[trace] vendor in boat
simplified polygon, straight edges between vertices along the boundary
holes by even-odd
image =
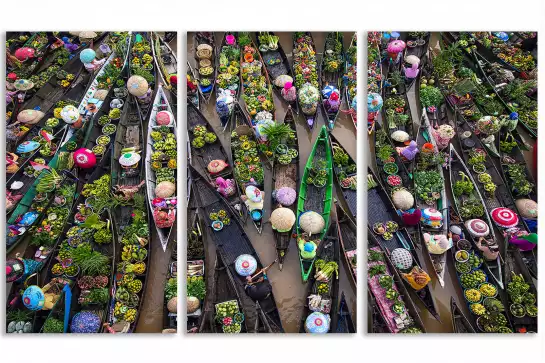
[[[246,279],[247,282],[245,286],[245,290],[249,297],[256,301],[261,301],[269,297],[272,292],[272,287],[269,281],[267,276],[267,272],[276,262],[276,260],[268,266],[262,269],[252,276],[247,276]]]
[[[316,257],[317,245],[314,241],[307,241],[303,238],[300,238],[298,242],[298,247],[300,251],[301,257],[302,259],[307,260],[311,260],[315,258]]]
[[[289,103],[295,102],[297,97],[296,90],[297,89],[293,86],[292,82],[286,82],[281,92],[282,97]]]
[[[106,62],[106,58],[99,60],[96,59],[96,52],[92,49],[84,49],[80,54],[80,59],[84,65],[87,71],[92,72],[93,72],[101,68],[104,63]]]

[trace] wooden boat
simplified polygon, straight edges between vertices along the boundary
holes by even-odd
[[[253,107],[249,107],[250,103],[247,97],[252,96],[252,97],[263,96],[272,103],[267,111],[272,114],[272,120],[275,120],[275,108],[272,91],[273,86],[266,68],[262,66],[260,69],[261,74],[264,78],[264,88],[260,82],[259,88],[253,87],[247,87],[250,82],[250,79],[254,79],[257,74],[249,73],[253,70],[248,66],[256,60],[261,63],[261,65],[265,64],[261,54],[251,38],[249,33],[239,33],[239,41],[244,35],[246,38],[244,44],[248,39],[249,43],[246,45],[255,51],[252,55],[253,62],[247,62],[245,59],[244,47],[241,46],[240,62],[241,76],[241,94],[244,101],[246,110],[250,117],[250,126],[256,126],[257,121],[253,118],[259,111],[265,109],[261,106]],[[237,105],[235,102],[235,109]]]
[[[142,188],[146,181],[143,163],[139,162],[130,166],[125,167],[119,163],[124,158],[136,157],[135,153],[141,153],[144,148],[144,126],[141,119],[134,99],[130,96],[126,101],[116,135],[111,163],[112,179],[111,183],[116,192],[116,196],[122,203],[112,211],[116,221],[117,233],[119,240],[114,241],[117,248],[115,276],[116,284],[112,290],[112,299],[108,316],[108,322],[113,330],[117,332],[116,327],[123,326],[122,332],[132,333],[137,325],[148,280],[149,267],[151,259],[151,235],[140,230],[134,226],[142,227],[151,225],[149,213],[146,203],[146,188]],[[139,291],[135,293],[137,301],[133,303],[133,307],[136,311],[135,317],[128,320],[115,314],[115,306],[117,302],[124,303],[117,295],[117,290],[128,289],[123,283],[125,276],[139,281],[140,287]],[[146,257],[131,264],[129,260],[123,259],[122,252],[125,248],[146,249]]]
[[[495,144],[500,152],[500,165],[503,178],[506,182],[509,195],[513,201],[518,199],[527,198],[536,202],[538,201],[537,184],[531,173],[521,150],[523,143],[516,130],[509,133],[504,130],[500,130]],[[517,164],[525,176],[531,187],[529,192],[524,195],[518,194],[509,173],[509,168],[513,166]],[[538,278],[538,264],[537,248],[530,251],[518,251],[522,256],[522,260],[524,261],[529,273],[536,279]],[[528,232],[537,232],[537,225],[535,225],[535,220],[526,219],[519,215],[519,218]],[[510,140],[516,142],[511,151],[507,154],[507,149],[502,150],[501,142]],[[518,212],[517,208],[512,210]],[[508,245],[506,240],[504,245]]]
[[[308,279],[307,290],[299,332],[302,333],[308,333],[305,328],[307,317],[315,311],[319,311],[330,316],[329,333],[336,332],[338,319],[339,299],[339,291],[338,268],[327,281],[321,281],[316,278],[318,271],[315,264],[314,275],[310,275]],[[326,235],[322,240],[318,248],[316,255],[316,260],[321,260],[327,263],[332,263],[340,264],[340,244],[337,233],[337,224],[334,222],[330,224],[329,229]],[[320,295],[320,301],[328,300],[330,304],[329,313],[327,308],[324,310],[320,308],[311,308],[311,297]],[[325,283],[327,286],[327,292],[321,293],[318,287]]]
[[[202,277],[207,284],[206,263],[206,244],[204,240],[204,230],[205,226],[203,222],[202,217],[196,202],[196,198],[191,198],[187,212],[187,239],[188,243],[187,252],[187,271],[188,277]],[[202,324],[205,316],[204,309],[207,304],[207,296],[203,299],[199,297],[200,303],[200,307],[194,312],[187,315],[187,331],[194,329],[198,330]]]
[[[231,50],[235,49],[239,52],[243,52],[236,41],[238,37],[238,33],[226,32],[223,37],[218,56],[215,62],[215,67],[218,71],[216,78],[217,78],[217,84],[215,88],[216,100],[220,99],[222,94],[229,94],[234,100],[234,102],[238,102],[241,88],[242,87],[240,75],[240,70],[234,75],[228,72],[228,67],[232,65],[232,62],[237,62],[239,66],[234,68],[238,70],[240,68],[240,58],[237,54],[233,54]],[[224,116],[219,116],[221,124],[225,130],[233,112],[233,107],[231,107],[230,112]],[[234,45],[228,45],[227,40],[228,35],[234,37],[235,41]],[[230,83],[226,83],[228,79]],[[231,79],[233,80],[231,84]]]
[[[257,272],[264,267],[242,226],[238,218],[233,217],[236,212],[213,186],[193,167],[189,166],[192,177],[197,202],[204,214],[205,224],[210,226],[208,230],[215,247],[233,282],[239,302],[239,306],[245,316],[246,327],[249,333],[254,331],[258,317],[255,301],[248,296],[245,291],[246,279],[238,275],[235,268],[235,262],[240,255],[247,254],[253,256],[257,263]],[[283,332],[282,324],[272,291],[267,297],[259,301],[261,308],[274,332]],[[210,214],[217,213],[223,210],[226,214],[220,230],[217,224],[210,220]],[[205,309],[207,313],[212,310],[210,305]]]
[[[75,251],[69,247],[73,239],[73,232],[78,225],[75,220],[76,213],[80,212],[80,206],[85,205],[87,199],[83,194],[79,194],[78,198],[73,205],[71,212],[57,241],[53,253],[58,258],[49,258],[45,271],[38,283],[39,286],[44,286],[45,291],[49,285],[57,286],[79,277],[78,282],[85,276],[104,276],[108,281],[102,281],[100,287],[104,289],[101,299],[92,300],[88,290],[80,287],[81,284],[72,281],[52,310],[37,313],[37,322],[35,328],[35,332],[43,332],[43,325],[47,319],[52,318],[67,322],[71,321],[77,313],[87,311],[96,314],[102,323],[106,321],[108,306],[110,299],[109,292],[113,285],[116,247],[113,241],[117,240],[117,232],[115,220],[108,207],[94,211],[98,221],[104,222],[102,229],[108,230],[113,242],[101,244],[97,243],[94,238],[79,242],[80,246],[87,242],[90,253],[96,255],[101,254],[106,260],[102,262],[100,269],[94,266],[88,266],[83,263],[90,257],[84,257],[84,254],[73,255]],[[93,173],[87,175],[80,180],[81,184],[78,189],[94,182],[101,178],[110,174],[110,152],[99,162]],[[78,273],[73,277],[63,275],[59,281],[54,273],[54,266],[61,265],[55,261],[63,260],[62,254],[69,250],[69,255],[78,268]]]
[[[36,192],[31,192],[27,197],[27,192],[32,191],[32,187],[39,174],[36,169],[40,168],[39,163],[37,166],[33,160],[42,159],[45,166],[57,155],[61,148],[59,147],[50,151],[50,148],[46,148],[44,145],[40,144],[36,150],[31,153],[20,153],[20,156],[15,154],[18,158],[16,161],[19,165],[18,170],[12,174],[6,174],[6,193],[9,193],[10,197],[19,197],[27,199],[26,202],[32,201],[34,199]],[[54,141],[62,140],[67,131],[67,127],[64,126],[52,136],[51,141],[55,146]],[[15,201],[12,203],[13,207],[5,210],[8,217],[24,199],[20,199],[19,202]],[[17,185],[14,185],[15,182],[20,182],[24,184],[19,189],[15,189]],[[43,142],[43,136],[37,136],[36,139]],[[44,148],[43,152],[39,152]]]
[[[194,91],[189,91],[191,90],[187,89],[187,97],[189,102],[187,103],[191,102],[198,110],[200,107],[200,94],[198,89],[198,85],[197,85]],[[188,81],[195,82],[197,82],[196,74],[189,61],[187,61],[187,64],[186,73]]]
[[[21,105],[18,110],[33,109],[37,107],[44,113],[48,113],[55,104],[58,101],[68,92],[72,90],[77,84],[83,82],[87,83],[90,76],[85,70],[83,64],[79,58],[79,53],[88,47],[80,47],[77,51],[72,54],[73,58],[68,61],[59,71],[63,71],[75,76],[68,87],[64,87],[60,84],[61,80],[57,76],[57,74],[52,75],[44,85],[33,93],[32,96]],[[17,111],[12,114],[12,121],[16,120]]]
[[[384,248],[378,241],[371,228],[368,227],[367,233],[368,241],[368,253],[367,251],[368,264],[385,264],[385,273],[390,275],[393,279],[393,283],[405,308],[408,316],[399,326],[396,321],[386,317],[386,313],[385,306],[378,304],[375,294],[373,286],[377,286],[367,276],[369,309],[371,309],[369,317],[372,322],[371,333],[385,333],[402,332],[406,329],[410,328],[412,329],[416,328],[422,332],[427,332],[419,314],[419,310],[411,297],[408,289],[403,282],[406,282],[401,277],[398,270],[389,258],[389,250]],[[380,253],[382,257],[382,261],[372,261],[372,254]]]
[[[46,121],[50,118],[54,117],[54,106],[60,102],[66,102],[79,103],[86,91],[92,78],[90,73],[84,73],[80,70],[75,77],[75,79],[67,89],[63,89],[59,96],[57,93],[61,90],[55,88],[51,92],[52,85],[48,84],[41,89],[35,96],[37,103],[34,103],[34,98],[30,101],[28,107],[24,105],[24,109],[39,107],[44,114],[41,120],[34,125],[25,125],[29,128],[27,132],[22,132],[17,123],[13,123],[7,126],[6,130],[6,134],[7,151],[15,151],[16,147],[24,141],[28,141],[39,135],[39,131],[46,126]],[[66,124],[61,118],[58,125],[51,130],[55,133]],[[39,100],[43,96],[45,100]],[[51,93],[47,94],[48,89]]]
[[[518,103],[516,99],[511,99],[505,90],[512,82],[524,84],[525,83],[530,84],[536,80],[526,80],[518,76],[515,80],[511,81],[506,77],[510,72],[511,76],[514,73],[504,68],[498,63],[489,63],[482,55],[477,52],[472,52],[474,60],[477,65],[481,75],[487,82],[494,93],[503,104],[506,110],[510,112],[521,112],[513,105]],[[537,119],[535,126],[518,117],[518,122],[528,133],[533,139],[537,138]],[[524,111],[537,111],[537,101],[528,93],[518,97],[522,98],[526,97],[527,106],[522,107]]]
[[[324,228],[318,235],[318,240],[323,240],[328,230],[331,209],[333,184],[332,159],[332,155],[326,126],[322,126],[320,133],[314,144],[306,164],[298,195],[297,214],[297,221],[303,213],[311,211],[321,214],[325,222]],[[306,260],[301,257],[301,253],[299,252],[301,271],[303,282],[306,282],[312,270],[314,264],[315,258],[311,260]],[[319,172],[325,169],[327,172],[325,185],[318,187],[316,185],[308,183],[309,177],[312,178]],[[297,222],[296,230],[298,243],[301,237],[304,241],[306,234]],[[308,240],[312,236],[306,236]]]
[[[297,74],[296,70],[304,63],[313,63],[317,66],[316,56],[315,54],[316,50],[312,36],[310,32],[295,32],[293,36],[292,66],[295,79],[297,78]],[[305,84],[296,82],[294,84],[297,90],[297,100],[299,107],[303,112],[307,126],[311,131],[317,121],[317,112],[320,100],[320,95],[316,104],[317,105],[308,105],[303,108],[299,94],[300,88]],[[300,58],[303,54],[302,49],[306,49],[308,47],[310,52],[308,59],[304,58]],[[318,82],[312,85],[320,92]],[[313,69],[316,73],[316,68]],[[297,41],[301,39],[301,42]],[[317,73],[316,78],[317,80]]]
[[[336,221],[338,228],[338,236],[346,265],[350,272],[351,279],[356,289],[357,287],[357,227],[354,221],[350,219],[340,204],[335,199],[336,213]]]
[[[427,32],[422,36],[411,34],[416,32],[409,32],[407,35],[406,42],[407,46],[404,51],[403,58],[404,65],[402,67],[410,68],[412,64],[406,61],[408,56],[414,56],[420,59],[420,62],[418,67],[420,70],[424,61],[423,58],[427,54],[429,45],[430,36],[430,32]],[[405,77],[405,86],[406,90],[409,90],[415,82],[418,76],[414,78],[409,78]],[[413,44],[414,42],[414,46],[410,46]]]
[[[219,252],[216,252],[214,268],[214,274],[212,278],[212,286],[209,292],[207,292],[209,297],[206,301],[204,315],[199,329],[199,333],[223,333],[222,326],[215,317],[215,305],[218,304],[230,301],[235,301],[240,308],[242,306],[235,283],[230,273],[229,268],[225,266]],[[247,322],[246,320],[241,323],[241,333],[249,332],[247,326]],[[246,311],[242,310],[242,313],[246,315]]]
[[[510,297],[508,297],[509,286],[515,275],[523,277],[525,282],[530,286],[528,292],[533,294],[537,302],[538,296],[537,288],[533,277],[525,266],[525,262],[516,249],[506,243],[505,249],[504,268],[504,282],[507,287],[506,291],[500,291],[500,295],[502,295],[508,320],[512,326],[514,332],[521,333],[538,332],[538,321],[537,317],[532,317],[527,314],[521,318],[515,317],[510,308],[513,301]]]
[[[151,61],[147,66],[143,66],[143,56],[147,54],[153,57],[152,52],[154,48],[153,44],[153,40],[150,32],[133,32],[131,35],[131,42],[130,51],[128,55],[128,59],[131,71],[130,76],[139,75],[144,77],[148,84],[148,92],[142,96],[139,97],[133,96],[138,102],[139,111],[142,119],[146,122],[155,107],[154,101],[157,99],[159,72]],[[144,46],[144,50],[136,50],[136,46],[142,42]]]
[[[282,87],[276,85],[274,80],[283,75],[287,75],[294,79],[293,71],[286,55],[279,41],[276,49],[272,49],[265,44],[260,39],[260,35],[265,35],[275,36],[274,32],[256,32],[255,36],[257,40],[257,45],[262,59],[263,59],[269,79],[274,90],[279,98],[285,101],[281,94]],[[295,113],[299,115],[299,108],[296,100],[292,102],[287,102],[292,108]],[[267,50],[264,50],[266,46]]]
[[[459,239],[453,248],[451,248],[451,254],[455,268],[455,272],[462,295],[465,299],[465,288],[462,282],[463,270],[458,267],[462,265],[456,260],[456,253],[460,250],[465,250],[470,255],[475,255],[479,260],[484,261],[484,256],[480,249],[473,243],[466,243],[471,240],[471,235],[459,216],[456,210],[451,206],[449,212],[449,217],[448,222],[450,231],[452,231],[453,237],[458,237]],[[507,301],[503,295],[503,287],[498,284],[492,274],[481,266],[473,269],[482,271],[486,276],[487,282],[495,287],[499,294],[496,298],[503,304],[505,305]],[[485,332],[485,330],[481,328],[479,323],[481,316],[473,312],[471,308],[472,304],[466,300],[466,302],[470,315],[466,316],[471,322],[471,326],[477,327],[481,332]],[[508,317],[507,320],[506,327],[512,330],[512,325]],[[506,316],[500,311],[496,312],[489,312],[492,314],[500,314]],[[453,314],[453,320],[456,314]]]
[[[216,63],[216,59],[218,56],[214,32],[195,32],[193,40],[193,45],[195,50],[194,56],[197,67],[196,77],[199,84],[198,86],[199,92],[205,103],[208,103],[213,93],[216,81],[217,73],[218,72],[217,67],[213,67]],[[201,62],[208,59],[210,61],[210,65],[214,68],[212,73],[208,75],[202,75],[199,71]],[[211,58],[200,59],[197,52],[201,49],[200,46],[211,47]]]
[[[288,164],[275,163],[273,167],[272,175],[273,185],[273,190],[277,191],[282,188],[292,188],[296,193],[299,189],[300,180],[299,175],[299,154]],[[292,230],[281,232],[273,228],[273,232],[275,239],[277,256],[279,269],[282,270],[284,260],[292,240]],[[295,121],[291,107],[289,105],[283,123],[289,125],[293,132],[297,135]],[[286,146],[294,149],[299,153],[298,139],[296,135],[295,139],[287,140]],[[277,207],[281,207],[281,204],[277,202],[272,192],[271,194],[271,209],[274,211]],[[288,207],[295,213],[297,212],[295,203]]]
[[[106,88],[100,88],[100,81],[112,67],[118,68],[120,72],[118,78],[111,80],[114,85],[118,79],[127,72],[127,67],[131,45],[131,34],[130,32],[126,35],[119,37],[116,44],[122,54],[117,54],[115,50],[109,56],[102,67],[94,77],[90,83],[78,107],[81,119],[80,119],[75,122],[84,124],[93,119],[104,103],[101,99],[94,98],[98,91],[103,90],[107,91],[108,96],[112,94],[114,90],[113,86]],[[67,134],[63,140],[62,145],[69,139],[75,131],[75,128],[69,128]],[[121,58],[121,63],[119,67],[115,66],[114,60],[117,56]]]
[[[492,181],[496,187],[494,193],[487,192],[483,183],[478,182],[476,186],[480,193],[483,199],[484,205],[488,214],[495,208],[502,207],[506,207],[518,213],[516,206],[505,182],[501,174],[498,170],[490,155],[487,154],[483,145],[479,137],[473,133],[473,130],[467,122],[460,122],[457,127],[458,139],[461,152],[462,151],[461,155],[467,164],[476,151],[485,157],[484,164],[486,168],[485,173],[491,177]],[[485,269],[488,270],[499,286],[503,288],[502,263],[500,255],[495,261],[484,261]],[[468,168],[474,180],[479,178],[479,174],[472,169]],[[522,221],[519,224],[519,228],[526,229]],[[469,132],[471,136],[465,137]],[[496,239],[499,243],[500,238]]]
[[[322,54],[321,61],[319,68],[320,73],[319,78],[320,90],[323,91],[326,86],[336,87],[339,92],[339,104],[341,101],[341,96],[343,88],[344,61],[345,56],[343,37],[340,32],[329,32],[326,36],[324,44],[324,50]],[[337,70],[332,72],[327,70],[326,59],[326,55],[331,51],[333,55],[336,51],[335,46],[336,42],[340,42],[341,46],[340,52],[337,56],[338,62],[338,66]],[[327,125],[331,131],[334,128],[336,120],[340,111],[340,104],[337,112],[328,112],[324,104],[325,99],[323,92],[322,93],[321,101],[322,109],[327,120]]]
[[[434,227],[421,223],[419,227],[421,232],[419,236],[426,232],[432,235],[440,235],[447,236],[448,232],[446,221],[448,212],[447,205],[448,202],[444,180],[443,166],[437,163],[429,165],[427,161],[425,162],[422,155],[423,151],[416,156],[415,187],[415,198],[417,207],[421,209],[430,208],[430,211],[436,211],[442,214],[442,223]],[[443,188],[438,192],[440,198],[433,198],[430,200],[424,200],[418,191],[418,172],[436,172],[436,174],[443,180]],[[422,121],[417,138],[417,144],[419,150],[424,150],[426,144],[430,144],[433,149],[431,152],[438,152],[438,147],[432,132],[433,130],[424,108],[422,111]],[[423,240],[420,244],[425,246],[429,256],[433,264],[434,270],[441,287],[444,287],[444,276],[446,269],[446,261],[447,255],[446,251],[440,254],[432,254]]]
[[[467,333],[477,333],[473,327],[468,319],[460,308],[457,304],[455,298],[451,297],[450,305],[452,317],[453,332],[458,334]]]
[[[187,113],[187,127],[189,132],[188,137],[192,145],[196,137],[194,131],[196,127],[204,127],[207,133],[211,133],[216,136],[216,140],[212,143],[205,143],[202,147],[198,148],[191,146],[191,165],[196,168],[198,164],[200,171],[204,174],[209,181],[216,185],[216,179],[220,177],[226,180],[234,180],[233,168],[226,151],[216,133],[213,127],[201,112],[192,104],[188,102]],[[245,223],[248,215],[244,204],[241,199],[239,189],[235,187],[235,192],[230,194],[226,197],[232,207],[239,212],[235,215]],[[214,160],[223,161],[225,166],[221,171],[214,170],[211,173],[208,169],[208,165]]]
[[[158,176],[157,170],[168,170],[168,181],[175,184],[177,177],[177,169],[169,164],[171,159],[175,159],[176,149],[162,150],[158,150],[155,139],[152,136],[152,132],[159,131],[163,140],[173,138],[176,143],[177,137],[177,127],[175,117],[162,86],[159,84],[153,105],[153,109],[150,115],[147,132],[147,144],[145,154],[145,163],[147,196],[150,209],[154,218],[155,225],[163,250],[166,250],[176,218],[176,203],[170,203],[177,200],[177,195],[174,190],[168,197],[163,198],[156,195],[156,189]],[[166,126],[157,122],[157,114],[166,111],[170,118],[170,123]],[[154,169],[154,162],[160,161],[161,165],[160,169]],[[154,159],[154,153],[160,152],[159,159]],[[161,203],[157,204],[156,198],[163,199]]]
[[[351,218],[355,221],[357,220],[357,162],[347,153],[345,148],[341,145],[332,133],[329,134],[333,160],[333,169],[337,183],[341,190],[342,195],[350,213]],[[336,162],[336,160],[341,160],[343,155],[347,155],[342,162]]]
[[[344,65],[346,74],[345,75],[346,79],[344,81],[344,95],[346,100],[349,113],[354,125],[357,130],[357,112],[352,106],[353,98],[354,100],[357,96],[357,33],[353,34],[345,59],[345,65]],[[352,49],[355,50],[353,58],[351,55]]]
[[[376,223],[384,223],[388,221],[394,221],[401,227],[403,224],[393,205],[392,201],[378,182],[378,179],[370,168],[368,171],[368,177],[372,181],[371,185],[368,189],[368,204],[369,208],[368,215],[368,226],[371,230]],[[416,253],[412,239],[404,228],[400,228],[391,240],[387,240],[374,236],[377,240],[378,244],[388,256],[395,248],[403,248],[407,250],[411,253],[413,260],[412,268],[416,266],[421,268],[422,265]],[[419,299],[434,318],[440,321],[438,311],[429,286],[427,286],[416,292],[406,281],[408,288],[413,291],[415,296]],[[399,270],[399,272],[408,272]]]
[[[416,140],[416,135],[414,130],[411,110],[409,101],[406,94],[402,94],[400,95],[385,95],[384,102],[384,106],[379,114],[376,124],[379,124],[382,129],[387,135],[393,147],[397,150],[407,146],[404,142],[397,142],[392,137],[393,133],[400,131],[408,134],[408,140]],[[398,102],[398,107],[394,107],[389,105],[390,102]],[[403,162],[407,164],[412,164],[408,160]],[[403,111],[398,112],[399,108]]]
[[[7,221],[7,230],[12,230],[12,225],[16,224],[19,220],[19,218],[29,211],[33,211],[33,201],[38,193],[37,188],[40,182],[41,176],[46,175],[43,170],[39,177],[34,182],[30,188],[19,202],[17,206],[12,212],[11,216]],[[67,166],[66,160],[71,158],[70,152],[68,154],[67,144],[58,147],[57,152],[51,157],[46,158],[48,161],[47,166],[51,169],[59,169],[59,155],[63,154],[63,165]],[[91,122],[86,124],[73,135],[68,141],[73,141],[77,148],[77,144],[83,146],[88,142],[89,136],[89,130],[92,123]],[[21,240],[21,234],[8,233],[6,237],[7,249],[9,253]],[[60,169],[63,170],[65,166],[61,166]],[[65,135],[66,131],[62,134]]]
[[[351,334],[356,333],[356,328],[355,326],[347,304],[345,296],[344,291],[341,291],[340,304],[339,304],[336,331],[336,333],[349,333]]]
[[[176,94],[177,84],[172,84],[170,77],[177,74],[177,59],[176,54],[169,45],[157,32],[151,32],[150,36],[153,43],[152,50],[155,62],[156,68],[159,72],[160,79],[166,89],[175,91],[170,94],[176,99]],[[175,104],[175,100],[170,100]]]
[[[387,325],[379,309],[375,298],[369,289],[368,291],[367,297],[368,313],[368,328],[367,332],[372,334],[383,333],[390,333]]]
[[[250,125],[250,121],[238,103],[235,103],[234,110],[232,115],[230,136],[231,144],[231,156],[232,164],[235,165],[234,172],[234,178],[246,210],[259,234],[261,234],[263,226],[264,208],[264,201],[265,181],[264,174],[265,164],[260,160],[256,160],[254,156],[259,155],[258,146],[258,141],[255,135],[254,130]],[[252,201],[247,197],[246,189],[251,186],[258,188],[261,194],[261,201]],[[242,149],[242,137],[246,137],[250,144],[248,149]],[[244,160],[247,157],[252,157],[252,154],[254,158],[252,162],[248,162]],[[256,169],[250,174],[250,167]],[[244,173],[248,176],[243,177]],[[232,136],[236,134],[236,138]]]

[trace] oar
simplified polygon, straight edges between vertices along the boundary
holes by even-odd
[[[69,284],[67,284],[63,287],[63,291],[65,295],[65,305],[64,324],[64,328],[63,332],[67,334],[69,320],[70,316],[70,312],[72,293],[71,288]]]

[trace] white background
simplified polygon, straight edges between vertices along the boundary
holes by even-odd
[[[179,66],[185,67],[186,31],[264,30],[359,31],[358,63],[360,104],[358,138],[358,170],[363,171],[366,167],[367,140],[363,102],[366,71],[366,30],[424,30],[429,31],[454,30],[541,30],[538,49],[541,62],[545,59],[545,29],[544,22],[545,6],[539,1],[506,0],[486,1],[402,1],[394,0],[380,1],[306,0],[225,1],[205,0],[187,2],[154,0],[110,1],[49,1],[20,0],[0,3],[0,31],[31,30],[137,30],[178,31]],[[293,334],[282,336],[237,336],[136,334],[129,336],[96,335],[92,336],[1,335],[0,340],[0,362],[105,362],[157,362],[164,361],[235,362],[245,361],[261,363],[306,361],[313,362],[457,362],[544,362],[544,334],[515,336],[485,335],[456,336],[451,334],[418,336],[364,335],[367,326],[366,291],[364,269],[360,269],[358,296],[358,335],[313,337]],[[365,248],[366,197],[364,180],[360,177],[359,237],[360,251]],[[178,229],[178,251],[185,251],[185,214],[180,213],[178,220],[183,224]],[[540,118],[544,124],[545,83],[540,76]],[[179,143],[179,170],[185,173],[185,141]],[[179,107],[178,123],[181,127],[181,135],[185,135],[185,107]],[[545,303],[540,298],[540,331],[545,328]],[[4,150],[4,127],[0,127],[0,149]],[[545,176],[539,177],[539,190],[545,190]],[[545,291],[545,274],[541,273],[540,292]],[[179,190],[185,191],[185,177],[179,178]],[[5,325],[5,308],[2,302],[2,329]],[[540,260],[545,262],[545,247],[541,247]],[[541,161],[545,156],[545,147],[539,146]],[[5,287],[3,283],[0,301],[5,302]],[[179,99],[185,101],[185,87],[180,87],[183,94]],[[5,220],[1,220],[0,227],[3,236]],[[545,231],[543,217],[539,229]],[[180,286],[180,295],[184,296],[184,287]],[[3,52],[0,63],[6,64]],[[541,125],[539,135],[545,133]],[[179,260],[186,260],[182,252]],[[184,330],[180,318],[180,331]],[[545,206],[540,212],[545,216]],[[186,74],[182,67],[179,74]]]

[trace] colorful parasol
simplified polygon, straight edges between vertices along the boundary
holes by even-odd
[[[284,206],[288,206],[292,205],[295,201],[297,196],[295,190],[289,187],[283,187],[273,192],[273,195],[276,200],[277,201]]]
[[[306,318],[305,325],[305,332],[313,334],[323,334],[328,332],[330,325],[330,321],[328,316],[320,312],[313,312]]]
[[[80,115],[78,110],[75,106],[71,105],[64,106],[61,112],[61,117],[65,123],[69,124],[73,124],[79,119]]]
[[[490,213],[492,219],[499,227],[506,228],[510,228],[515,226],[518,224],[519,220],[518,216],[511,209],[503,207],[494,208]]]
[[[141,157],[139,153],[133,152],[128,152],[122,154],[119,159],[119,163],[123,166],[127,167],[132,166],[136,164],[140,161]]]
[[[403,248],[395,248],[391,253],[391,254],[390,258],[393,264],[398,268],[402,270],[406,270],[410,268],[413,264],[413,258],[411,254],[407,249]]]
[[[96,157],[94,153],[90,150],[85,148],[80,148],[74,152],[73,157],[75,164],[79,167],[83,169],[93,168],[96,164]]]
[[[235,261],[235,268],[237,273],[241,276],[249,276],[253,274],[256,270],[257,268],[257,262],[255,258],[251,255],[245,254],[238,256],[236,260]]]
[[[368,113],[376,112],[380,111],[383,105],[383,100],[381,96],[377,93],[372,92],[368,94],[368,102],[367,100]]]
[[[40,287],[35,285],[31,285],[24,292],[22,297],[24,306],[30,310],[34,311],[41,310],[44,305],[45,301],[45,297],[44,293]]]
[[[96,52],[92,49],[88,48],[83,50],[82,50],[80,54],[80,59],[82,63],[91,63],[96,57]]]
[[[23,153],[28,153],[34,151],[39,148],[41,144],[39,142],[28,140],[30,141],[25,141],[17,146],[16,152],[20,154]]]
[[[167,126],[172,125],[174,121],[174,117],[172,113],[168,111],[161,111],[156,114],[156,124],[160,126]]]
[[[24,47],[17,49],[14,54],[17,59],[22,62],[27,60],[28,59],[34,58],[35,54],[35,50],[33,48],[27,47]]]
[[[471,235],[475,237],[486,237],[490,232],[489,226],[483,220],[479,219],[472,219],[465,222],[465,225]]]
[[[255,203],[257,203],[261,202],[263,198],[260,189],[252,185],[249,186],[245,188],[245,195],[247,196],[249,200]]]
[[[24,79],[17,79],[13,84],[14,88],[20,91],[26,91],[31,89],[34,87],[34,83],[31,81]]]
[[[426,209],[422,209],[421,219],[421,223],[432,228],[440,228],[443,224],[443,217],[442,213],[437,210],[433,208],[424,208]]]

